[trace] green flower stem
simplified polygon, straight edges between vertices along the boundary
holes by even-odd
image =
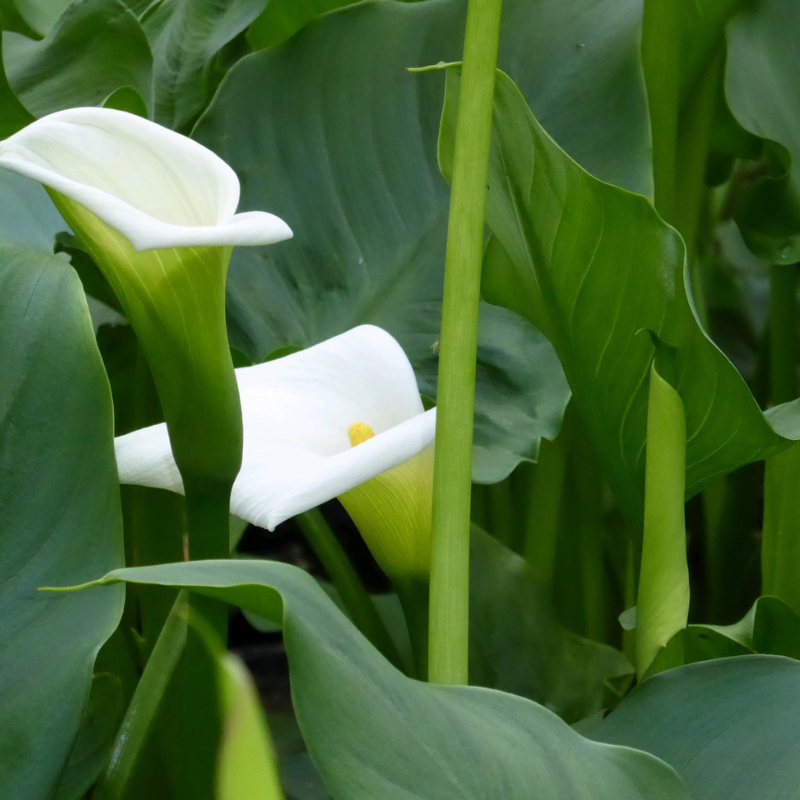
[[[182,498],[175,494],[134,485],[123,485],[121,491],[128,566],[143,566],[180,561],[184,558],[183,531],[185,525],[184,504]],[[115,413],[119,434],[162,422],[163,417],[151,373],[141,348],[137,344],[134,374],[134,391],[129,394],[121,393],[115,398]],[[129,592],[126,596],[138,600],[141,633],[144,638],[145,652],[149,655],[173,606],[177,593],[174,589],[163,587],[139,587],[133,592]]]
[[[797,487],[800,474],[800,443],[795,445],[766,461],[764,493],[764,515],[761,557],[762,575],[762,594],[777,597],[791,607],[796,613],[800,615],[800,580],[798,576],[800,561],[800,492]]]
[[[93,795],[94,800],[110,800],[123,797],[152,727],[165,692],[186,645],[188,607],[187,592],[180,592],[134,693],[113,745],[108,763],[95,788]]]
[[[660,215],[668,222],[673,223],[675,202],[675,186],[680,90],[679,61],[675,49],[675,43],[680,41],[680,5],[672,0],[645,0],[642,28],[642,59],[648,100],[653,148],[653,172],[655,205]]]
[[[348,557],[322,513],[316,508],[294,517],[297,523],[310,546],[319,560],[337,591],[345,609],[358,629],[396,666],[401,667],[401,659],[384,623],[379,614],[372,599],[366,590]]]
[[[800,493],[797,488],[800,471],[800,445],[796,445],[766,461],[764,496],[764,519],[762,545],[762,594],[776,596],[800,614],[800,581],[797,576],[800,562]],[[772,404],[787,402],[797,397],[797,333],[798,313],[796,297],[796,265],[773,265],[770,269],[770,397]]]
[[[703,213],[703,203],[710,200],[705,184],[705,174],[718,84],[722,68],[722,53],[718,52],[711,60],[684,106],[679,120],[676,158],[675,193],[672,224],[678,229],[686,245],[693,297],[700,321],[707,327],[708,315],[702,276],[702,264],[700,240],[700,220]]]
[[[777,405],[797,398],[797,357],[798,353],[797,340],[798,332],[797,285],[797,265],[771,265],[770,271],[770,400],[772,405]]]
[[[553,441],[542,439],[539,452],[528,509],[525,556],[548,595],[552,597],[559,528],[562,511],[570,433],[568,417],[573,413],[570,406],[567,410],[561,430]]]
[[[470,0],[468,6],[449,218],[441,333],[433,507],[429,650],[429,679],[439,683],[466,684],[468,679],[469,568],[471,472],[479,297],[492,112],[502,0]]]
[[[659,375],[654,362],[651,368],[647,426],[647,440],[645,486],[644,529],[637,606],[636,649],[636,670],[640,679],[644,676],[656,656],[672,637],[686,626],[689,607],[689,578],[686,551],[685,516],[684,508],[686,437],[685,415],[682,401],[675,389]]]
[[[414,661],[415,675],[418,680],[426,680],[429,671],[428,636],[428,624],[430,611],[429,600],[429,582],[412,578],[404,581],[400,580],[395,581],[395,587],[402,606],[408,629],[410,643]]]
[[[77,203],[49,189],[55,205],[92,256],[117,297],[136,334],[150,368],[167,425],[174,458],[183,480],[186,499],[190,559],[228,558],[229,552],[229,514],[230,492],[241,465],[242,445],[242,423],[238,389],[228,342],[225,315],[225,283],[232,247],[190,247],[138,252],[124,236]],[[218,609],[212,613],[220,639],[226,642],[226,616]]]

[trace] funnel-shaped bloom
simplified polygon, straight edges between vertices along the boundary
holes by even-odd
[[[279,217],[263,212],[235,213],[239,200],[239,181],[231,168],[211,151],[188,138],[135,115],[121,111],[99,108],[77,108],[56,112],[37,121],[0,143],[0,166],[33,179],[84,208],[125,237],[137,251],[183,247],[269,244],[291,237],[291,230]]]
[[[232,490],[231,511],[244,519],[267,529],[339,495],[383,569],[392,577],[426,576],[429,565],[430,508],[432,485],[432,445],[435,429],[435,410],[424,412],[412,367],[399,344],[386,332],[374,326],[361,326],[308,349],[262,365],[236,369],[244,421],[243,465]],[[183,487],[173,459],[164,425],[157,425],[119,437],[115,445],[121,481],[181,492]]]
[[[97,108],[78,108],[57,112],[33,123],[0,144],[0,166],[43,183],[63,216],[92,256],[114,290],[141,343],[154,378],[169,429],[172,447],[187,489],[191,548],[193,519],[204,525],[214,505],[218,546],[197,548],[196,554],[221,555],[229,492],[241,460],[241,418],[225,323],[225,282],[232,246],[272,243],[292,236],[286,223],[263,211],[236,214],[240,185],[234,172],[215,154],[184,136],[126,112]]]

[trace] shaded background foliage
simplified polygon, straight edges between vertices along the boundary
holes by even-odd
[[[797,261],[797,109],[791,34],[800,18],[788,1],[673,3],[661,43],[642,37],[643,4],[637,0],[505,0],[499,64],[522,92],[499,91],[492,176],[476,404],[473,519],[489,532],[473,531],[471,666],[474,683],[531,698],[573,723],[617,705],[631,681],[630,642],[615,618],[634,603],[644,444],[644,393],[630,390],[648,368],[653,345],[634,333],[649,327],[677,352],[680,388],[690,422],[690,493],[705,489],[688,507],[689,544],[694,582],[686,662],[753,652],[797,656],[783,644],[797,635],[797,609],[760,602],[742,626],[716,628],[739,619],[758,598],[761,474],[750,462],[785,447],[797,427],[792,407],[766,421],[759,409],[770,403],[768,347],[769,265]],[[197,139],[232,164],[242,182],[242,209],[268,208],[286,219],[297,234],[290,243],[235,252],[227,285],[230,340],[239,363],[254,363],[303,348],[367,321],[396,335],[413,362],[422,393],[434,403],[447,209],[448,109],[441,120],[445,80],[442,72],[410,73],[406,69],[460,58],[465,0],[269,0],[76,0],[1,0],[0,135],[7,136],[42,114],[80,105],[106,105],[146,116]],[[679,771],[693,797],[779,797],[793,761],[781,747],[797,718],[793,660],[752,657],[687,667],[644,683],[591,736],[648,750]],[[88,317],[68,259],[82,279],[114,395],[117,433],[159,420],[160,410],[134,337],[118,314],[112,294],[38,186],[3,171],[0,175],[0,268],[7,277],[45,275],[35,292],[43,328],[32,331],[43,394],[59,396],[55,373],[46,386],[46,364],[81,365],[75,396],[63,397],[64,458],[72,451],[89,403],[98,404],[93,420],[110,428],[111,416],[96,350],[86,344]],[[99,661],[90,695],[88,661],[110,634],[118,609],[111,600],[76,633],[48,615],[30,623],[30,636],[74,650],[75,663],[61,675],[76,693],[68,724],[50,723],[40,789],[14,784],[15,797],[79,797],[101,771],[133,682],[124,654],[151,643],[175,596],[165,589],[161,619],[137,619],[136,591],[129,591],[126,617]],[[292,721],[281,636],[257,631],[238,616],[232,644],[247,657],[274,712],[287,792],[299,799],[326,796]],[[74,551],[33,583],[76,583],[122,564],[109,441],[90,458],[96,479],[84,502],[106,504],[71,540]],[[10,453],[16,435],[38,456],[45,484],[67,493],[76,470],[46,458],[41,436],[11,403],[0,406],[0,453]],[[122,494],[128,550],[138,530],[166,530],[181,523],[180,500],[136,488]],[[288,561],[326,577],[296,527],[289,522],[272,535],[250,528],[239,551]],[[324,509],[371,590],[386,595],[388,585],[336,503]],[[359,796],[323,750],[337,735],[321,717],[303,732],[334,796]],[[45,703],[19,705],[17,736],[39,735]],[[33,524],[2,518],[0,551],[10,564],[19,542],[10,532]],[[0,324],[11,326],[26,304],[11,291],[0,294]],[[667,768],[648,765],[665,797],[683,797]],[[402,648],[404,631],[393,596],[383,596],[385,611]],[[635,396],[634,414],[585,413]],[[745,754],[749,780],[719,766]],[[565,212],[599,207],[604,225]],[[326,609],[330,637],[352,634]],[[90,699],[77,747],[68,756],[86,696]],[[1,598],[3,619],[15,618],[16,596]],[[20,675],[31,667],[23,653],[7,661]],[[572,386],[579,411],[562,426]],[[537,278],[526,286],[510,275],[522,266]],[[147,564],[151,556],[134,546],[127,563]],[[476,779],[463,796],[483,797],[488,789]],[[566,732],[538,710],[544,731]],[[551,171],[528,174],[531,154]],[[515,791],[525,792],[533,773],[519,773]],[[411,702],[403,718],[412,727],[420,709]],[[598,753],[586,740],[570,739],[570,747]],[[536,296],[549,268],[552,293]],[[550,177],[572,175],[566,193]],[[591,256],[592,279],[575,272]],[[26,357],[0,349],[4,364]],[[48,280],[68,287],[47,297]],[[687,749],[704,752],[697,763],[685,759]],[[355,679],[343,674],[332,695]],[[690,291],[683,289],[684,247]],[[751,747],[754,730],[771,732]]]

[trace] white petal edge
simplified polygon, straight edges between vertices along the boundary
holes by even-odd
[[[423,408],[414,371],[403,348],[388,332],[374,325],[361,325],[306,349],[280,359],[235,370],[241,394],[246,429],[249,423],[250,411],[248,393],[253,389],[282,386],[297,398],[293,418],[285,419],[284,424],[300,429],[309,422],[302,414],[310,414],[316,400],[317,416],[325,418],[324,423],[341,428],[342,435],[346,437],[347,427],[354,422],[366,422],[378,433],[421,413]],[[255,427],[259,415],[256,408],[251,427]]]
[[[240,476],[235,483],[231,499],[231,513],[261,527],[272,530],[281,522],[330,500],[378,475],[407,461],[432,444],[435,437],[436,409],[431,409],[396,426],[348,450],[285,473],[281,482],[264,488],[256,469]]]
[[[291,453],[276,448],[263,468],[253,465],[239,473],[233,488],[231,500],[231,513],[255,525],[272,530],[281,522],[330,500],[376,476],[405,462],[432,444],[435,436],[436,409],[430,409],[356,446],[331,456],[320,456],[301,459],[288,468],[281,470],[286,461],[291,461]],[[166,425],[160,424],[118,437],[115,443],[120,482],[140,485],[183,493],[181,478],[171,454]]]
[[[57,112],[36,121],[0,144],[0,166],[38,181],[80,204],[128,238],[137,251],[194,246],[224,246],[269,244],[292,237],[291,228],[277,216],[263,212],[235,213],[239,198],[239,181],[233,170],[221,159],[199,143],[138,116],[111,109],[79,108]],[[117,192],[109,189],[114,180],[118,180]]]

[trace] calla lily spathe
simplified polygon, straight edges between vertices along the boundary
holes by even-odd
[[[384,330],[366,324],[303,351],[264,364],[236,369],[244,423],[243,461],[231,495],[231,513],[270,530],[286,519],[339,495],[384,570],[391,576],[427,575],[430,554],[430,507],[432,487],[432,447],[435,431],[435,409],[424,411],[413,370],[401,346]],[[165,425],[157,425],[116,438],[116,454],[121,482],[182,492],[181,478],[173,460]]]
[[[224,554],[229,491],[241,464],[242,421],[225,320],[225,285],[232,246],[274,243],[292,236],[290,228],[276,216],[262,211],[236,214],[240,186],[234,171],[210,150],[184,136],[126,112],[100,108],[74,108],[39,119],[0,144],[0,166],[43,183],[58,209],[107,279],[135,331],[153,375],[168,426],[171,445],[186,488],[191,553],[207,556]],[[192,534],[202,528],[215,531],[216,545],[206,546],[210,533]]]
[[[240,190],[237,175],[223,160],[197,142],[140,117],[122,111],[99,108],[73,108],[45,116],[0,143],[0,166],[35,180],[86,209],[130,241],[136,251],[182,247],[253,245],[269,244],[289,238],[293,234],[283,219],[261,211],[236,214]]]

